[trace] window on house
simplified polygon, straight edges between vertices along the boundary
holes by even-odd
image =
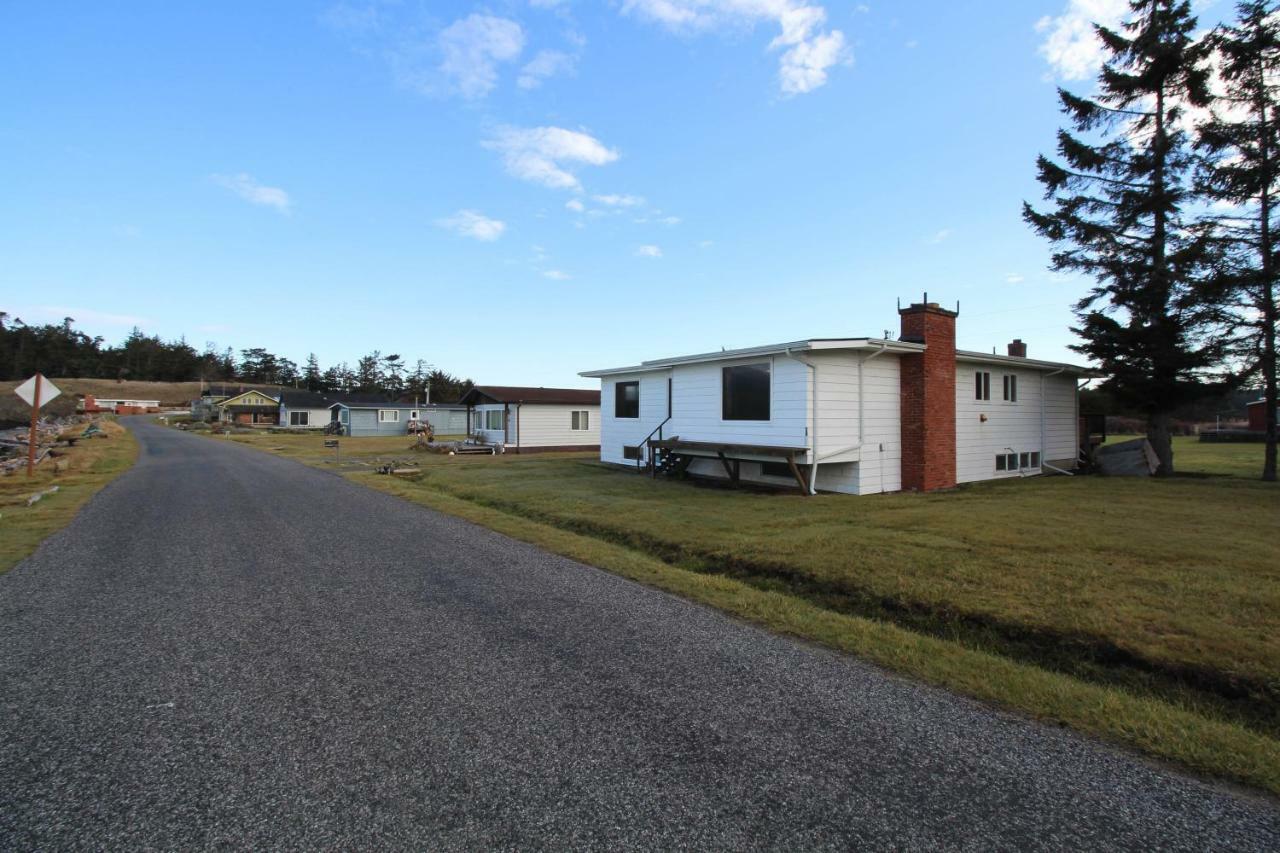
[[[1030,467],[1030,452],[1023,452],[1019,454],[1019,467],[1023,469]]]
[[[588,410],[576,410],[571,412],[571,430],[578,431],[584,431],[589,430],[589,414]]]
[[[1007,470],[1012,471],[1018,470],[1018,453],[1010,453],[1005,456],[1006,460]]]
[[[485,429],[490,430],[503,430],[503,412],[498,409],[491,409],[485,411]]]
[[[380,409],[378,413],[378,418],[379,422],[399,422],[399,411],[395,410],[384,410]]]
[[[641,448],[638,446],[623,446],[623,458],[629,460],[637,460],[641,459]]]
[[[1030,468],[1039,468],[1041,464],[1040,461],[1040,452],[1030,452]]]
[[[307,426],[309,413],[304,411],[302,412],[295,411],[289,413],[290,423],[291,426]]]
[[[990,400],[990,372],[979,371],[975,373],[975,400]]]
[[[628,381],[626,382],[619,382],[615,384],[615,418],[639,418],[639,381]]]
[[[419,420],[419,411],[411,411],[409,416],[411,420]]]
[[[722,371],[722,419],[729,420],[766,421],[770,419],[770,364],[765,363],[724,367]]]
[[[340,412],[340,421],[345,424],[349,422],[349,410],[343,408]]]
[[[1017,375],[1004,375],[1003,380],[1003,397],[1004,401],[1017,402]]]
[[[1000,454],[995,457],[996,464],[995,466],[997,471],[1003,471],[1007,470],[1007,459],[1005,454]]]

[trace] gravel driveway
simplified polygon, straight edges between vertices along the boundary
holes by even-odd
[[[1014,717],[840,656],[747,626],[709,610],[281,458],[156,426],[141,418],[127,421],[143,445],[138,464],[97,495],[70,526],[0,579],[0,848],[713,848],[1270,849],[1280,848],[1280,811],[1275,800],[1200,781],[1070,733]]]

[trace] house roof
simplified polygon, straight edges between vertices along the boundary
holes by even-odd
[[[925,344],[907,341],[867,337],[863,338],[819,338],[747,348],[729,350],[645,361],[633,366],[587,371],[578,374],[585,377],[601,378],[615,375],[662,370],[679,365],[740,359],[744,358],[835,350],[885,351],[903,354],[924,351]],[[1035,369],[1067,372],[1084,376],[1100,375],[1086,367],[1017,357],[1001,356],[968,351],[957,351],[957,360],[997,363],[1010,366],[1018,365]]]
[[[464,394],[459,402],[464,404],[482,402],[482,398],[499,403],[545,404],[600,405],[600,390],[509,386],[474,386]]]
[[[806,340],[752,347],[651,360],[633,366],[587,371],[579,374],[585,377],[602,377],[610,375],[660,370],[681,364],[730,360],[748,357],[772,355],[784,355],[791,352],[808,352],[843,349],[880,350],[895,352],[918,352],[924,350],[924,345],[912,342],[873,338],[816,338]]]
[[[235,401],[250,394],[255,394],[270,399],[274,405],[278,405],[278,395],[255,389],[247,389],[241,393],[216,403],[218,407],[238,406]],[[268,408],[265,406],[255,406],[252,408]],[[239,406],[241,409],[245,406]]]
[[[312,407],[317,408],[325,408],[333,401],[321,393],[302,389],[287,389],[282,391],[277,395],[281,403],[286,406],[298,408]]]

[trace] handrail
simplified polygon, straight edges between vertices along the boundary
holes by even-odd
[[[661,431],[664,425],[671,420],[672,416],[669,414],[663,421],[642,440],[641,445],[646,448],[645,456],[648,467],[652,470],[654,466],[652,450],[649,446],[649,442],[655,434],[659,434],[659,440],[661,440]],[[641,460],[637,458],[636,463],[637,472],[640,470],[640,464]]]

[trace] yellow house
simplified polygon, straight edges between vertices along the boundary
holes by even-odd
[[[279,400],[257,390],[250,390],[215,404],[218,410],[220,421],[246,425],[279,425]]]

